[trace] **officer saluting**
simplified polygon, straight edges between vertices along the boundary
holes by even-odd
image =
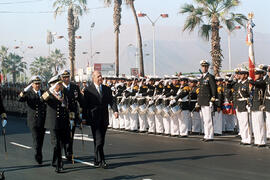
[[[216,98],[217,90],[216,86],[215,77],[211,74],[208,71],[210,64],[208,61],[204,60],[203,59],[200,63],[202,68],[202,73],[203,73],[200,79],[199,80],[199,84],[198,104],[201,108],[202,116],[204,124],[204,130],[205,134],[203,140],[203,141],[207,142],[208,141],[213,141],[214,136],[213,125],[211,114],[211,106],[212,102],[214,102]]]
[[[81,95],[79,87],[75,84],[71,82],[70,81],[70,73],[68,70],[64,70],[61,74],[61,76],[63,83],[63,92],[67,99],[68,103],[69,116],[71,128],[71,136],[70,141],[67,146],[66,151],[66,158],[70,161],[72,160],[73,152],[73,141],[75,129],[76,126],[79,122],[79,110],[78,103],[81,103]]]
[[[59,76],[54,76],[54,77],[50,79],[49,83],[51,86],[48,91],[47,91],[42,95],[41,99],[45,101],[47,104],[47,110],[46,114],[45,127],[46,129],[50,129],[51,138],[51,142],[53,147],[53,155],[52,166],[56,167],[56,172],[59,173],[62,169],[63,171],[62,153],[62,149],[69,141],[70,134],[69,131],[69,115],[67,105],[67,98],[64,96],[63,89],[62,81],[60,80]]]
[[[30,81],[30,85],[29,85],[19,94],[18,101],[21,102],[26,102],[28,106],[27,111],[27,124],[30,129],[32,133],[33,141],[33,145],[35,149],[35,160],[36,160],[38,164],[42,164],[42,149],[45,132],[44,123],[45,123],[46,109],[46,103],[42,102],[40,98],[43,93],[41,89],[41,78],[38,76],[33,76]]]

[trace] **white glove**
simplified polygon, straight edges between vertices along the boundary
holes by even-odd
[[[33,83],[29,84],[25,89],[24,87],[24,92],[25,92],[29,91],[32,86]]]
[[[250,80],[254,80],[250,77],[248,77],[249,82]]]
[[[176,101],[175,99],[174,99],[170,101],[170,105],[174,104]]]
[[[158,86],[159,84],[159,82],[155,82],[155,86]]]
[[[150,101],[149,102],[150,105],[154,103],[154,101],[152,100]]]
[[[5,119],[3,119],[2,122],[2,127],[4,128],[7,124],[7,120]]]

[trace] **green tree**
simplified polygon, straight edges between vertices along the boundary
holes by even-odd
[[[61,70],[66,64],[66,58],[65,58],[63,53],[61,53],[60,49],[56,49],[50,53],[50,64],[52,68],[54,71],[54,75],[57,75],[60,68]]]
[[[67,9],[68,15],[67,14],[68,22],[68,35],[69,53],[70,65],[71,75],[71,79],[74,80],[75,68],[74,70],[75,52],[75,48],[76,44],[75,39],[75,33],[77,29],[78,31],[79,25],[79,16],[83,15],[84,11],[85,13],[86,11],[87,0],[55,0],[54,5],[53,3],[53,8],[55,8],[55,17],[60,14],[66,9]]]
[[[122,0],[114,0],[114,7],[113,22],[114,26],[115,40],[115,61],[116,75],[118,78],[119,74],[119,37],[120,31],[121,19],[121,15],[122,7],[121,9],[122,4]],[[104,4],[106,5],[110,5],[112,4],[112,0],[104,0]]]
[[[50,58],[39,56],[41,57],[36,57],[34,61],[30,64],[30,71],[32,75],[39,75],[46,81],[48,81],[53,75],[52,69],[51,60]]]
[[[183,31],[189,30],[191,32],[197,27],[199,27],[199,36],[200,36],[208,41],[211,34],[211,53],[214,75],[218,75],[221,67],[221,62],[223,57],[221,52],[219,31],[222,23],[230,30],[235,28],[236,24],[243,26],[247,18],[242,14],[235,14],[231,12],[235,7],[239,6],[240,2],[239,0],[194,0],[197,7],[191,4],[185,4],[181,7],[180,14],[188,14],[188,16],[183,27]]]
[[[23,57],[18,55],[14,53],[9,53],[7,57],[2,63],[2,67],[4,67],[6,69],[7,73],[11,74],[13,79],[13,83],[16,83],[17,81],[17,77],[20,73],[24,73],[27,68],[27,63],[22,61]]]

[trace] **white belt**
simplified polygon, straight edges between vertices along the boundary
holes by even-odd
[[[266,97],[266,99],[270,100],[270,97]]]
[[[247,98],[241,98],[236,100],[240,101],[245,101],[249,99]]]

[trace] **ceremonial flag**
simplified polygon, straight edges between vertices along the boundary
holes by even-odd
[[[255,25],[252,20],[252,19],[254,15],[253,13],[249,13],[248,16],[248,20],[249,18],[247,25],[247,33],[246,42],[249,47],[249,75],[254,81],[255,75],[255,70],[254,72],[255,66],[255,62],[254,49],[253,42],[254,44],[253,33],[253,28]]]

